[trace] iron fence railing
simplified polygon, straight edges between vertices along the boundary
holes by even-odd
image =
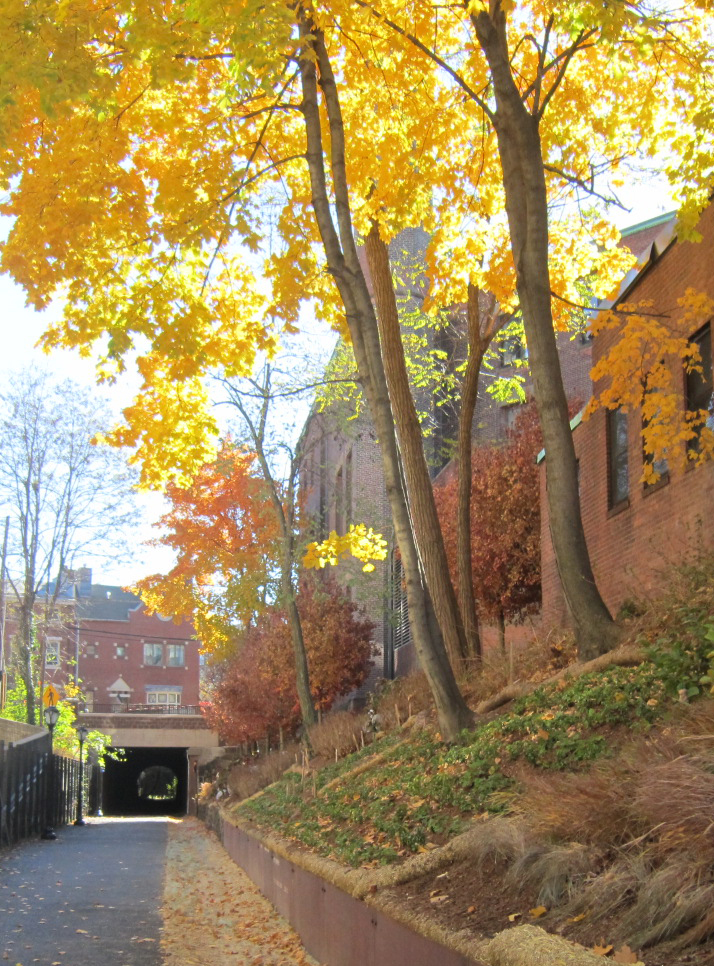
[[[89,714],[109,713],[114,714],[132,713],[141,714],[187,715],[202,716],[202,707],[198,705],[152,704],[136,704],[114,703],[112,704],[95,704],[91,707],[87,707],[82,713]]]
[[[37,836],[47,829],[64,825],[76,818],[76,807],[80,762],[52,754],[49,732],[28,737],[13,743],[0,742],[0,847],[13,845],[19,841]]]

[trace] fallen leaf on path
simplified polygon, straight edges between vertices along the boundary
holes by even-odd
[[[531,918],[539,918],[543,916],[547,911],[547,907],[541,905],[531,909],[529,911]]]
[[[639,958],[628,945],[624,945],[614,953],[613,960],[615,962],[623,964],[635,964],[639,962]]]
[[[607,956],[614,948],[612,944],[606,945],[596,945],[592,947],[592,951],[597,955],[602,956]]]
[[[517,913],[510,914],[507,919],[511,922],[514,922],[521,917],[522,914],[519,912],[515,912]]]

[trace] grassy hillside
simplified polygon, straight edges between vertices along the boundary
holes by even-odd
[[[330,762],[288,772],[257,796],[228,806],[235,816],[347,865],[371,868],[405,860],[413,853],[434,851],[465,829],[483,827],[461,876],[455,868],[446,873],[462,886],[446,892],[435,879],[409,884],[409,897],[455,928],[489,928],[489,914],[507,927],[506,907],[535,910],[540,924],[591,943],[599,928],[613,938],[646,947],[692,946],[714,935],[714,703],[709,693],[714,681],[714,562],[707,560],[673,576],[668,595],[650,606],[630,627],[628,642],[641,648],[645,659],[635,667],[614,667],[543,685],[463,733],[451,747],[444,744],[426,714],[400,726],[398,707],[391,727],[364,748]],[[462,912],[469,887],[476,890],[480,915]],[[382,698],[384,720],[395,694]],[[670,949],[667,964],[696,961],[676,958]],[[497,892],[502,904],[489,910]]]

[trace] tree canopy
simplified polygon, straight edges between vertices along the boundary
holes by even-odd
[[[237,742],[258,740],[281,729],[291,733],[298,726],[301,716],[296,687],[295,667],[289,626],[285,615],[278,608],[266,612],[244,633],[238,652],[218,670],[218,679],[213,687],[208,718],[226,741]],[[356,605],[344,597],[335,582],[311,579],[301,584],[297,599],[301,616],[310,668],[310,679],[314,703],[319,709],[328,710],[339,696],[350,692],[364,681],[369,670],[373,625],[359,615]]]
[[[224,440],[215,460],[201,469],[187,488],[170,482],[165,492],[171,508],[155,525],[164,531],[154,543],[172,548],[177,554],[177,564],[165,575],[151,575],[139,581],[136,587],[149,610],[190,619],[205,650],[217,657],[230,653],[236,633],[251,622],[270,596],[270,585],[276,583],[277,525],[254,454],[235,446],[230,440]]]
[[[530,404],[519,415],[504,444],[477,447],[473,453],[471,501],[471,538],[472,580],[481,618],[491,622],[519,621],[540,605],[540,483],[536,456],[543,443],[534,406]],[[457,481],[453,478],[435,489],[450,564],[455,568],[457,539],[456,502]]]
[[[374,373],[374,343],[360,341],[357,324],[375,319],[354,247],[353,232],[378,248],[405,227],[421,225],[432,235],[427,255],[430,309],[466,303],[470,287],[492,293],[504,311],[521,311],[548,461],[550,516],[559,568],[585,656],[614,642],[612,623],[593,580],[580,518],[575,461],[552,329],[567,325],[586,280],[593,295],[606,297],[631,261],[606,213],[628,168],[653,161],[668,170],[682,199],[682,228],[691,230],[709,192],[714,105],[709,0],[684,0],[678,5],[650,0],[527,0],[480,0],[459,6],[393,0],[319,5],[200,0],[188,4],[133,2],[105,8],[92,1],[36,0],[30,21],[24,6],[13,0],[0,6],[6,60],[0,100],[0,175],[8,194],[0,212],[15,218],[1,260],[39,308],[59,294],[66,300],[63,320],[46,334],[45,345],[101,346],[100,378],[115,378],[134,356],[144,381],[141,393],[110,440],[133,448],[146,486],[186,481],[216,452],[217,432],[203,377],[218,366],[230,376],[250,371],[257,353],[274,351],[277,339],[299,325],[301,305],[309,301],[318,317],[351,336],[372,409],[390,406]],[[381,363],[394,363],[389,390],[399,429],[412,524],[443,637],[453,655],[461,637],[440,555],[433,508],[423,491],[424,471],[410,422],[411,400],[394,407],[402,344],[397,336]],[[408,592],[419,582],[416,554],[404,552]],[[396,453],[385,422],[376,427],[382,445]],[[381,338],[386,337],[387,299],[380,308]],[[395,527],[402,543],[410,534],[407,523]],[[439,665],[441,650],[423,646]],[[393,471],[388,493],[402,485]]]

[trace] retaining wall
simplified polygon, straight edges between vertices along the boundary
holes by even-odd
[[[217,809],[209,808],[202,816],[219,837],[228,853],[297,932],[309,954],[328,966],[466,966],[479,966],[479,961],[458,953],[435,941],[410,929],[375,906],[353,896],[324,879],[277,854],[247,832],[221,819]]]

